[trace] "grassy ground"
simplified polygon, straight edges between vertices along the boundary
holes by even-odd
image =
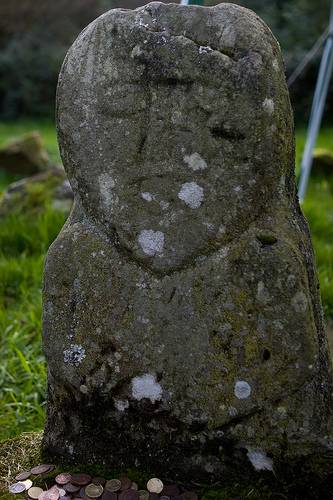
[[[17,435],[25,431],[34,431],[42,428],[44,420],[45,367],[40,347],[41,323],[41,299],[42,265],[47,248],[59,231],[65,219],[65,214],[54,209],[48,198],[36,193],[30,209],[18,209],[0,220],[0,408],[0,440]],[[333,318],[333,177],[326,179],[312,179],[306,200],[303,207],[310,224],[316,255],[324,308],[327,318]],[[30,130],[40,130],[53,162],[58,162],[59,158],[53,123],[26,121],[13,124],[0,123],[0,146],[10,138]],[[333,129],[324,129],[319,139],[319,147],[333,148]],[[297,133],[297,159],[298,163],[304,141],[304,131],[300,130]],[[12,179],[2,176],[2,189]]]
[[[19,434],[23,431],[40,429],[44,423],[45,366],[40,346],[41,328],[41,290],[43,261],[47,249],[57,235],[63,224],[67,214],[53,208],[51,199],[45,194],[34,187],[30,192],[26,206],[20,204],[5,216],[1,217],[0,230],[0,362],[0,440],[5,437]]]
[[[309,223],[316,256],[317,267],[321,288],[322,299],[325,315],[327,319],[333,319],[333,172],[332,175],[326,178],[311,177],[306,197],[302,207]],[[333,151],[333,128],[327,128],[322,130],[318,139],[317,147],[329,149]],[[298,129],[296,133],[296,169],[298,171],[306,136],[304,129]]]

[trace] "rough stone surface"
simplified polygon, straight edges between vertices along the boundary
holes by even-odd
[[[26,134],[12,141],[8,144],[0,149],[0,168],[16,174],[31,175],[43,171],[48,166],[49,162],[48,154],[44,147],[42,138],[38,132],[34,131]]]
[[[47,203],[57,210],[63,211],[65,214],[69,214],[73,200],[73,193],[63,168],[57,167],[50,167],[46,171],[30,177],[24,178],[16,182],[11,183],[6,190],[0,197],[0,217],[18,213],[37,212]]]
[[[279,46],[267,27],[253,12],[229,3],[210,8],[153,3],[134,11],[115,9],[95,20],[80,35],[68,53],[60,75],[57,102],[59,140],[62,156],[75,196],[75,205],[68,221],[49,251],[45,267],[43,344],[48,363],[48,414],[43,449],[50,455],[80,462],[100,461],[116,467],[144,466],[174,477],[221,478],[234,463],[257,470],[278,470],[281,463],[289,465],[306,456],[331,452],[332,379],[310,237],[295,195],[293,127],[292,117]]]

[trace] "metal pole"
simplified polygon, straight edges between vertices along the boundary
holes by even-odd
[[[181,0],[180,3],[182,5],[203,5],[204,1],[205,0]]]
[[[329,28],[329,33],[325,45],[319,71],[310,117],[306,142],[301,165],[301,174],[298,194],[301,203],[304,199],[312,166],[313,157],[312,154],[314,146],[315,146],[321,123],[328,90],[329,83],[331,78],[333,67],[333,3],[332,1]]]

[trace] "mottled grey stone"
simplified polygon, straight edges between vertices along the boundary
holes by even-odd
[[[293,123],[279,46],[267,27],[253,12],[229,3],[210,8],[153,3],[134,11],[119,9],[110,11],[91,23],[79,36],[67,54],[60,76],[57,100],[58,130],[62,159],[75,195],[75,205],[68,221],[49,251],[45,265],[43,343],[48,365],[48,415],[43,447],[49,455],[82,462],[103,462],[113,467],[148,467],[167,476],[220,478],[236,459],[237,468],[276,469],[311,454],[329,451],[332,410],[332,379],[310,237],[295,195]]]

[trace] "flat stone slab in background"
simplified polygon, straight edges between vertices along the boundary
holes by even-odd
[[[48,154],[44,147],[42,137],[37,131],[33,131],[13,140],[9,143],[1,148],[0,149],[0,168],[5,170],[12,174],[32,175],[45,170],[49,164],[49,159]]]

